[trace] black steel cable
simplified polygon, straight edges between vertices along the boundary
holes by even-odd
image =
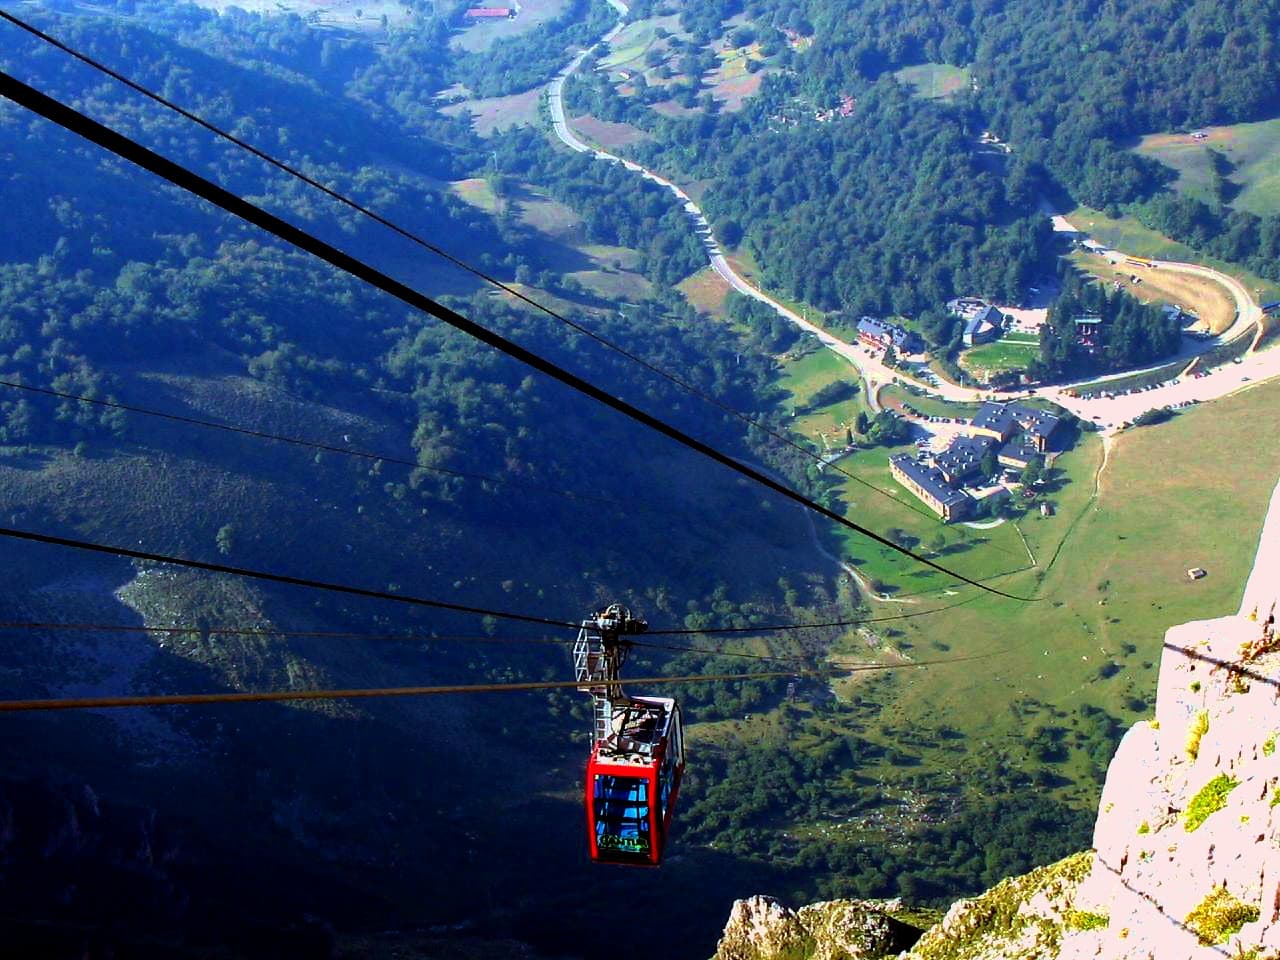
[[[818,463],[824,462],[819,454],[727,404],[682,378],[661,368],[617,343],[532,298],[501,280],[464,261],[402,226],[323,184],[294,167],[278,159],[102,63],[15,16],[0,9],[0,17],[27,32],[230,143],[425,249],[462,270],[497,288],[672,383],[691,394],[792,448]],[[833,463],[827,463],[832,469],[855,482],[932,521],[940,521],[937,516],[882,489]]]
[[[987,592],[1021,602],[1039,602],[1040,598],[1017,596],[986,585],[917,554],[818,503],[694,437],[512,341],[472,321],[367,264],[148,149],[129,138],[0,71],[0,92],[8,99],[160,177],[402,301],[438,319],[604,405],[751,480],[917,562]]]
[[[582,689],[579,681],[543,681],[538,682],[315,690],[166,695],[10,700],[0,700],[0,713],[41,711],[260,702],[279,702],[429,696],[435,695],[516,692],[568,689]],[[624,684],[651,686],[692,683],[721,682],[802,677],[832,677],[836,671],[808,670],[756,673],[642,678],[594,683],[593,686],[620,686]],[[991,656],[987,655],[898,664],[858,664],[842,668],[842,672],[851,673],[909,669],[964,662]]]
[[[173,565],[210,572],[226,574],[277,583],[437,609],[555,627],[579,629],[579,623],[477,607],[364,588],[187,559],[28,531],[0,527],[0,536],[37,543],[73,548],[92,552]]]
[[[144,625],[22,621],[18,622],[0,622],[0,631],[19,631],[102,633],[131,633],[168,636],[199,636],[222,637],[228,636],[350,640],[392,643],[413,643],[462,642],[488,644],[522,644],[567,647],[575,641],[568,638],[481,636],[477,635],[373,634],[354,631],[303,631],[283,629],[220,627],[161,627]],[[803,656],[768,655],[676,644],[648,642],[640,639],[632,639],[633,646],[666,651],[779,662],[793,662],[811,659]]]
[[[794,624],[723,628],[659,630],[647,630],[645,635],[658,636],[740,634],[752,634],[853,626],[881,622],[902,620],[939,613],[973,602],[978,596],[974,595],[963,600],[950,604],[925,610],[879,617],[869,617],[830,621],[808,624]]]
[[[0,379],[0,386],[45,396],[126,411],[159,419],[298,446],[375,462],[383,462],[441,474],[457,478],[518,486],[575,500],[602,504],[621,509],[627,509],[623,504],[609,499],[557,489],[516,479],[464,472],[422,464],[415,461],[377,453],[276,434],[263,431],[155,410],[110,400],[98,399]]]

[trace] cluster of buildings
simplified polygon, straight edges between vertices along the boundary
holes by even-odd
[[[921,454],[921,460],[908,453],[894,455],[889,461],[891,472],[895,479],[947,522],[962,519],[970,514],[976,501],[964,488],[965,483],[979,473],[984,459],[993,452],[999,466],[1022,471],[1036,458],[1048,452],[1052,436],[1060,424],[1059,419],[1043,410],[1015,402],[1001,403],[986,401],[968,425],[969,435],[957,437],[945,451],[933,455]]]
[[[899,354],[914,354],[926,349],[923,340],[916,334],[892,323],[863,316],[857,326],[858,341],[871,349],[885,350],[891,347]]]
[[[838,117],[845,118],[852,116],[856,108],[856,99],[849,95],[842,95],[839,104],[835,107],[830,109],[817,111],[814,116],[815,120],[821,123],[829,122]]]

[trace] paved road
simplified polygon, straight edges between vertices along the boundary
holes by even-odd
[[[965,387],[943,379],[928,384],[903,371],[885,366],[878,353],[841,339],[804,318],[742,277],[725,258],[708,219],[695,201],[674,183],[641,165],[585,143],[569,127],[563,104],[563,84],[581,65],[587,54],[585,50],[552,80],[548,87],[548,99],[555,135],[575,152],[592,154],[596,159],[621,165],[670,191],[684,208],[701,240],[711,266],[735,291],[764,303],[855,367],[864,382],[868,397],[874,397],[879,388],[897,379],[916,385],[931,395],[952,402],[974,402],[994,395],[990,390]],[[1123,397],[1090,399],[1068,397],[1065,391],[1100,378],[1034,389],[1031,394],[1050,399],[1084,419],[1095,421],[1105,430],[1113,431],[1147,410],[1190,400],[1202,402],[1231,394],[1256,381],[1280,377],[1280,349],[1261,354],[1251,353],[1240,365],[1228,365],[1203,378],[1184,378],[1181,382]],[[1168,358],[1151,367],[1114,375],[1116,379],[1161,368],[1176,359],[1189,361],[1211,349],[1262,328],[1263,312],[1243,285],[1229,275],[1195,264],[1159,260],[1155,269],[1204,277],[1223,285],[1237,305],[1237,317],[1230,329],[1209,341],[1186,339],[1178,358]],[[621,19],[599,41],[606,44],[616,37],[625,24]],[[622,0],[607,0],[624,17],[628,11]]]

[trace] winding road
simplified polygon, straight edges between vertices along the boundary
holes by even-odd
[[[1152,269],[1203,277],[1223,286],[1237,305],[1237,317],[1230,328],[1209,341],[1185,340],[1181,353],[1154,366],[1113,375],[1117,379],[1160,369],[1181,358],[1190,364],[1196,357],[1251,333],[1254,338],[1242,367],[1227,365],[1204,377],[1163,384],[1155,389],[1117,398],[1084,398],[1068,396],[1068,391],[1100,378],[1036,388],[1026,393],[1050,399],[1083,419],[1095,421],[1108,433],[1147,410],[1187,401],[1201,402],[1239,391],[1244,384],[1280,377],[1280,350],[1260,354],[1256,350],[1264,328],[1264,313],[1240,281],[1202,265],[1158,260]],[[928,384],[900,369],[887,367],[875,352],[839,338],[806,319],[743,278],[726,259],[710,223],[698,204],[676,184],[644,166],[583,142],[569,126],[563,103],[563,84],[581,65],[590,51],[581,52],[548,84],[547,95],[553,129],[558,139],[572,150],[618,165],[669,190],[685,210],[701,240],[710,265],[735,291],[768,305],[786,320],[813,337],[854,367],[865,384],[868,397],[876,396],[881,387],[897,380],[915,385],[929,394],[951,402],[974,402],[994,396],[993,390],[968,388],[944,379]],[[609,43],[623,30],[628,9],[622,0],[607,0],[621,18],[598,42]]]
[[[560,141],[576,152],[590,154],[599,160],[617,164],[669,190],[681,204],[700,238],[711,267],[737,292],[767,304],[786,320],[816,337],[827,347],[855,366],[872,383],[890,382],[898,374],[877,363],[863,350],[829,333],[769,296],[737,273],[724,256],[709,221],[697,203],[681,188],[664,177],[638,164],[583,142],[569,126],[564,108],[563,91],[565,82],[579,68],[589,51],[583,51],[551,81],[547,89],[548,103],[554,132]],[[622,19],[598,41],[605,44],[615,38],[625,25]],[[623,18],[628,9],[618,0],[608,0]],[[877,376],[876,366],[883,370],[883,375]]]

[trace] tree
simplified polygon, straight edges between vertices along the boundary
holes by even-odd
[[[1022,472],[1020,480],[1023,485],[1027,487],[1031,487],[1037,484],[1042,478],[1043,462],[1041,457],[1033,457]]]
[[[880,411],[871,422],[867,434],[869,440],[874,443],[891,446],[904,442],[910,437],[910,427],[906,422],[888,411]]]
[[[235,540],[235,530],[233,524],[226,524],[219,529],[216,536],[216,544],[219,551],[222,555],[226,556],[231,554],[234,548]]]
[[[994,450],[988,450],[982,458],[980,465],[980,470],[983,476],[989,480],[996,476],[999,470],[999,464]]]
[[[859,435],[863,435],[867,434],[869,427],[869,419],[865,411],[859,411],[855,420],[855,430]]]
[[[717,222],[717,228],[718,238],[726,247],[735,248],[741,243],[743,236],[742,228],[737,220],[730,218],[723,218]]]

